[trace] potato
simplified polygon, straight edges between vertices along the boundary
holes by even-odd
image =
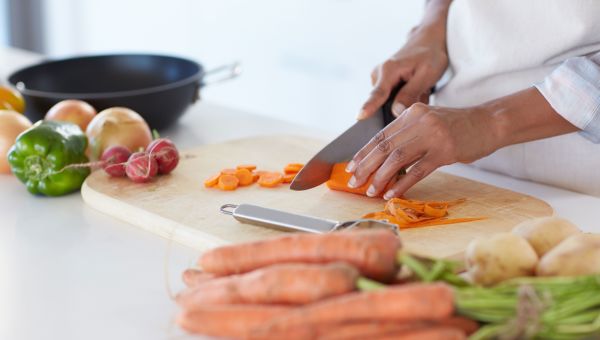
[[[540,276],[572,276],[598,274],[600,273],[600,234],[586,234],[583,233],[570,236],[542,257],[536,269],[536,274]]]
[[[474,283],[486,286],[490,286],[505,280],[512,278],[533,275],[538,261],[538,257],[535,251],[532,247],[523,237],[510,233],[501,233],[493,236],[487,239],[480,239],[472,241],[468,246],[466,252],[466,264],[468,274]]]
[[[513,228],[512,233],[523,237],[530,243],[540,258],[563,240],[570,236],[581,232],[576,226],[567,220],[562,218],[551,216],[553,217],[546,217],[533,219],[525,221]]]

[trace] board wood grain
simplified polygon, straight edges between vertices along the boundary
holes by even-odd
[[[382,210],[384,200],[328,190],[324,185],[305,191],[291,191],[286,184],[273,190],[254,185],[229,192],[204,188],[202,180],[224,168],[230,168],[242,163],[254,163],[261,169],[281,171],[284,165],[291,162],[305,162],[324,145],[324,141],[294,136],[262,136],[203,146],[181,152],[182,158],[178,167],[172,174],[159,177],[147,184],[135,184],[124,178],[111,178],[102,171],[97,171],[88,177],[82,188],[82,195],[85,202],[96,209],[151,232],[197,249],[202,250],[225,244],[254,240],[281,234],[281,231],[240,223],[230,216],[220,213],[219,208],[226,203],[236,204],[247,203],[297,213],[341,221],[355,219],[368,212]],[[451,200],[466,197],[466,202],[451,209],[449,217],[487,217],[481,221],[433,227],[428,227],[401,231],[401,238],[408,249],[423,255],[445,257],[461,254],[472,239],[509,231],[513,226],[526,219],[551,215],[554,210],[546,203],[536,198],[475,181],[437,171],[409,191],[406,196],[410,198],[428,200]]]

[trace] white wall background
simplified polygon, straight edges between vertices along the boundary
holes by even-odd
[[[0,46],[4,46],[8,45],[9,40],[8,37],[8,31],[7,4],[7,0],[0,0]]]
[[[132,51],[155,52],[187,56],[201,62],[208,68],[238,60],[243,64],[244,72],[240,79],[206,88],[202,95],[205,99],[246,110],[332,131],[341,130],[352,122],[370,89],[369,76],[371,69],[402,45],[410,28],[417,23],[422,14],[423,1],[363,0],[245,0],[47,0],[45,4],[48,53],[53,56],[62,56],[75,54]]]

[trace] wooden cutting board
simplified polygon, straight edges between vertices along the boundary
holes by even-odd
[[[221,169],[234,167],[241,163],[252,163],[258,165],[260,169],[280,171],[285,164],[292,162],[305,162],[324,145],[323,141],[291,136],[251,137],[220,144],[206,145],[182,152],[182,159],[178,167],[171,175],[161,176],[148,184],[136,184],[121,178],[110,178],[102,171],[95,171],[85,182],[82,189],[83,198],[87,204],[105,213],[162,236],[201,250],[225,244],[259,239],[283,233],[275,230],[240,223],[230,216],[220,213],[219,208],[226,203],[247,203],[297,213],[341,221],[355,219],[366,213],[381,210],[384,204],[384,200],[328,190],[324,185],[305,191],[290,191],[287,184],[275,189],[262,188],[256,185],[246,187],[230,192],[204,188],[203,180]],[[405,246],[412,251],[431,256],[448,257],[462,253],[471,239],[508,231],[519,222],[530,218],[550,215],[554,212],[548,204],[536,198],[438,171],[425,179],[406,194],[409,198],[429,200],[450,200],[467,197],[467,202],[451,209],[451,217],[487,217],[481,221],[459,224],[413,229],[400,232]]]

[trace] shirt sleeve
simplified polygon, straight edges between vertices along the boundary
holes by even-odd
[[[534,84],[553,108],[557,112],[569,122],[580,129],[583,136],[594,143],[600,143],[600,51],[592,56],[571,58],[566,60],[540,83]]]

